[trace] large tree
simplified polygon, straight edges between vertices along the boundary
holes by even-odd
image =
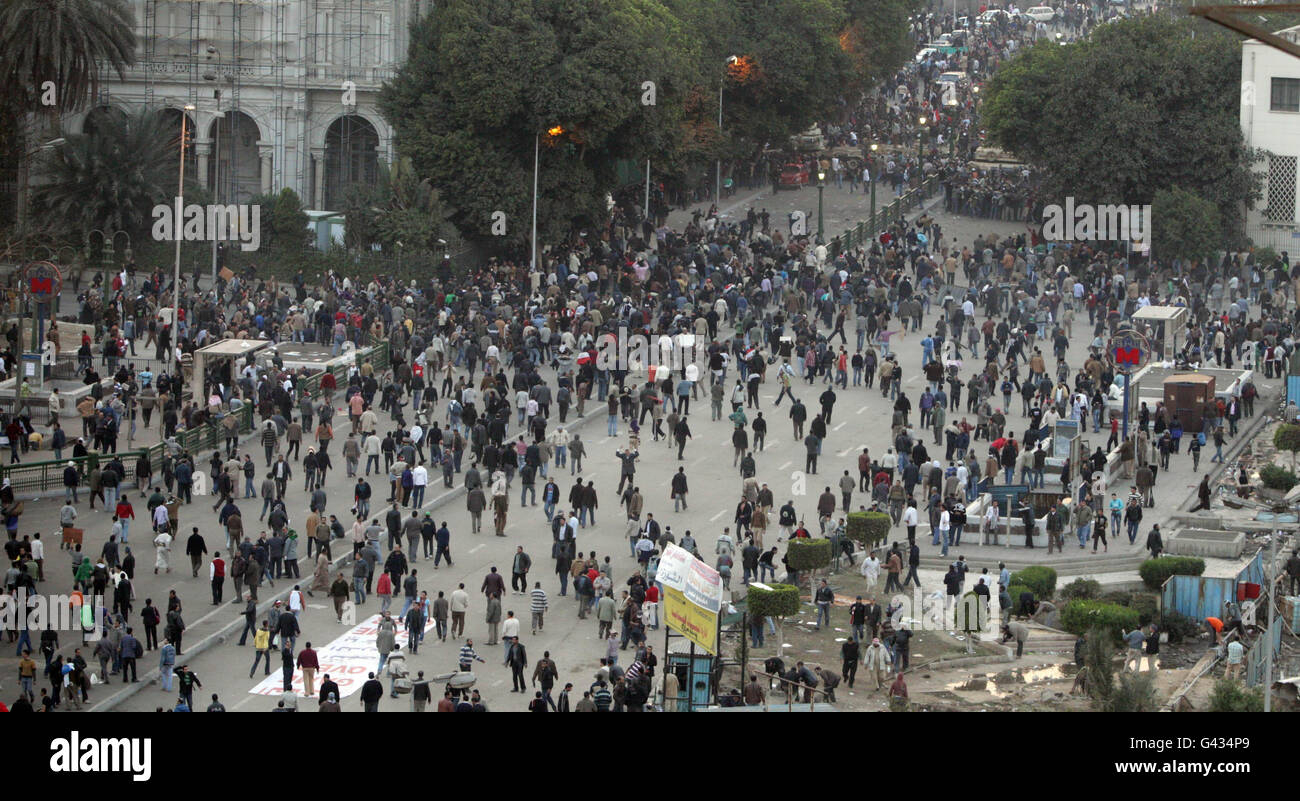
[[[126,231],[134,241],[146,236],[152,220],[151,211],[156,204],[172,204],[177,189],[175,157],[179,131],[169,128],[162,112],[154,111],[130,115],[102,114],[92,132],[70,136],[41,163],[41,180],[33,194],[34,210],[44,229],[58,238],[82,241],[91,230]]]
[[[135,39],[133,14],[126,0],[5,0],[0,5],[0,150],[9,164],[18,164],[20,193],[26,195],[27,167],[34,138],[58,128],[57,115],[82,109],[97,93],[100,80],[113,70],[122,78],[126,67],[134,62]]]
[[[686,54],[697,52],[692,33],[657,0],[451,0],[413,27],[409,61],[381,95],[380,108],[396,129],[401,150],[454,208],[451,220],[468,238],[492,240],[495,213],[504,214],[506,243],[518,245],[529,239],[535,142],[541,140],[538,223],[540,241],[558,242],[576,228],[600,226],[606,213],[605,195],[616,183],[614,163],[666,150],[681,127],[674,123],[692,76]],[[656,105],[642,105],[642,83],[655,81]]]
[[[1244,208],[1258,197],[1258,179],[1250,169],[1255,157],[1244,142],[1239,125],[1240,44],[1237,38],[1203,21],[1159,15],[1101,25],[1086,40],[1063,46],[1051,41],[1038,43],[999,68],[991,83],[983,111],[993,140],[1032,164],[1042,179],[1042,197],[1051,204],[1072,195],[1078,203],[1149,204],[1159,190],[1177,186],[1200,197],[1213,199],[1219,210],[1225,245],[1240,244],[1244,231]]]

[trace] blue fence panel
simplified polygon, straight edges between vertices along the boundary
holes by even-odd
[[[1237,576],[1237,581],[1259,584],[1266,583],[1262,561],[1263,561],[1263,551],[1261,548],[1250,562]]]
[[[1287,397],[1288,403],[1292,403],[1300,405],[1300,376],[1287,376]]]
[[[1163,610],[1167,611],[1176,611],[1198,621],[1210,616],[1218,616],[1222,611],[1224,602],[1236,597],[1236,580],[1229,578],[1212,578],[1192,576],[1171,576],[1162,589]]]

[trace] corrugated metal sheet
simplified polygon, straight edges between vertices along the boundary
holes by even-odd
[[[1225,601],[1236,599],[1236,580],[1229,578],[1214,578],[1190,576],[1172,576],[1165,584],[1162,592],[1163,608],[1166,612],[1175,611],[1199,621],[1210,616],[1220,616]]]
[[[1267,642],[1261,636],[1247,652],[1245,659],[1245,681],[1247,685],[1252,687],[1262,684],[1264,680],[1267,651]],[[1279,616],[1273,620],[1272,630],[1273,650],[1275,664],[1274,679],[1282,678],[1277,664],[1277,657],[1280,647],[1282,628],[1282,618]]]
[[[1300,406],[1300,376],[1291,375],[1287,377],[1287,398],[1289,403],[1294,403]]]

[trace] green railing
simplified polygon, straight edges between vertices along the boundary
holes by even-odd
[[[828,245],[832,258],[875,239],[877,235],[904,214],[923,205],[940,187],[938,176],[931,176],[919,186],[906,192],[887,205],[877,210],[875,216],[862,221],[833,239]]]
[[[101,465],[113,458],[108,454],[93,453],[84,457],[4,465],[0,465],[0,479],[9,478],[15,493],[22,495],[63,491],[63,473],[68,461],[72,461],[84,478],[95,462]],[[197,458],[202,453],[220,448],[225,440],[225,428],[218,422],[179,432],[176,438],[181,448]],[[160,443],[146,449],[119,451],[117,458],[122,462],[126,472],[122,484],[136,484],[135,465],[140,456],[147,451],[155,472],[161,466],[164,445]],[[358,358],[370,361],[376,371],[381,371],[391,364],[389,344],[386,339],[366,346],[372,349]],[[246,402],[235,414],[239,419],[238,433],[245,434],[254,431],[254,406]],[[323,372],[311,375],[299,383],[299,392],[305,392],[314,399],[320,396],[319,382]],[[346,385],[347,369],[346,365],[338,365],[331,369],[340,387]],[[371,343],[373,339],[367,334],[364,341]],[[71,444],[64,449],[71,451]]]

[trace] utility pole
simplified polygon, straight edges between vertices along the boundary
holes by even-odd
[[[1275,530],[1270,540],[1269,558],[1266,570],[1266,578],[1268,582],[1267,604],[1266,608],[1267,614],[1265,629],[1265,641],[1264,712],[1271,712],[1271,703],[1273,676],[1274,650],[1273,644],[1274,608],[1274,594],[1277,583],[1276,558],[1277,541],[1282,534],[1282,530]]]

